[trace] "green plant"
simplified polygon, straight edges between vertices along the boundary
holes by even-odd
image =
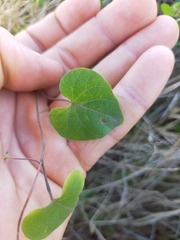
[[[164,15],[173,16],[171,17],[175,18],[180,28],[180,2],[178,1],[176,1],[176,2],[171,5],[171,6],[165,3],[163,3],[160,5],[160,9]]]
[[[99,74],[89,69],[82,68],[76,69],[69,72],[63,77],[60,83],[60,92],[71,101],[67,100],[65,101],[69,101],[70,105],[64,108],[56,108],[52,110],[49,115],[51,123],[60,135],[67,139],[74,140],[90,140],[94,139],[101,138],[110,132],[114,128],[122,123],[123,119],[122,114],[119,107],[119,104],[115,96],[113,95],[111,87]]]
[[[50,121],[59,134],[65,138],[73,140],[89,140],[101,138],[107,134],[123,122],[123,116],[118,101],[112,92],[112,89],[109,84],[105,81],[101,75],[89,69],[82,68],[72,70],[63,76],[60,82],[60,92],[69,99],[52,99],[59,101],[65,101],[69,103],[68,107],[60,108],[56,108],[52,109],[49,115]],[[38,92],[36,92],[36,102],[37,118],[42,140],[42,149],[40,161],[33,159],[25,159],[28,160],[37,162],[39,165],[36,175],[26,201],[22,210],[18,224],[17,239],[19,239],[19,233],[22,216],[31,196],[38,176],[41,170],[43,171],[47,190],[49,194],[51,201],[49,205],[43,208],[35,210],[29,213],[22,222],[22,229],[26,237],[32,240],[38,240],[43,239],[53,232],[57,227],[63,223],[65,219],[69,216],[76,206],[78,201],[79,195],[84,187],[84,178],[82,173],[77,170],[72,171],[69,175],[64,184],[61,197],[54,199],[46,174],[46,170],[44,165],[45,145],[43,131],[39,115],[38,100]],[[7,152],[3,160],[10,158]]]
[[[84,184],[84,175],[77,170],[73,170],[69,175],[64,184],[62,194],[60,198],[55,199],[47,206],[43,208],[32,211],[28,216],[26,216],[22,223],[22,227],[23,231],[28,238],[31,239],[42,239],[46,237],[60,225],[70,214],[74,209],[77,204],[79,195],[81,192],[83,188]]]

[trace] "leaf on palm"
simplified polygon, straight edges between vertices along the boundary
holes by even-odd
[[[38,209],[31,212],[25,217],[22,223],[22,229],[26,237],[32,240],[38,240],[46,238],[49,234],[50,234],[58,227],[59,227],[75,208],[78,202],[79,196],[83,188],[84,184],[84,178],[83,174],[79,171],[77,170],[73,170],[69,175],[64,184],[62,194],[60,198],[55,199],[47,206],[43,208]]]
[[[60,90],[63,95],[71,101],[71,103],[69,106],[62,108],[56,108],[52,109],[49,115],[50,121],[59,134],[65,138],[72,140],[89,140],[94,139],[101,138],[112,131],[112,130],[123,122],[123,117],[117,98],[113,95],[111,86],[103,79],[103,77],[96,72],[89,69],[82,68],[78,69],[75,69],[71,71],[64,75],[60,82]]]

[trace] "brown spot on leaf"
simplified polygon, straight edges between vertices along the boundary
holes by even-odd
[[[106,123],[107,122],[105,118],[101,118],[101,122]]]

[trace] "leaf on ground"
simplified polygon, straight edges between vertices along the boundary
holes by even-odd
[[[83,188],[84,184],[84,178],[83,174],[79,171],[77,170],[73,170],[69,175],[64,184],[61,197],[53,200],[49,205],[44,208],[41,208],[33,211],[28,214],[24,219],[22,223],[22,229],[26,237],[32,240],[38,240],[46,238],[49,234],[50,234],[58,227],[59,227],[75,208],[78,202],[79,196]]]
[[[169,5],[165,3],[163,3],[159,6],[161,6],[161,9],[164,15],[173,16],[174,15],[174,11],[173,7],[172,7]]]
[[[123,123],[123,117],[117,98],[113,95],[111,86],[107,82],[103,77],[96,72],[89,69],[79,68],[71,71],[64,75],[60,82],[60,92],[67,98],[72,102],[69,106],[62,108],[56,108],[52,109],[49,115],[50,121],[58,133],[65,138],[71,140],[89,140],[94,139],[101,138],[110,132],[119,125]]]

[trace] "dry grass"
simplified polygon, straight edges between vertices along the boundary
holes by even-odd
[[[85,189],[82,194],[78,207],[74,213],[66,232],[64,240],[96,240],[119,240],[176,240],[180,239],[180,137],[180,93],[177,88],[171,92],[162,94],[148,112],[137,124],[126,137],[104,155],[88,174]],[[1,12],[0,21],[1,25],[13,33],[15,33],[41,18],[61,2],[57,0],[50,1],[46,1],[44,7],[39,7],[39,2],[31,0],[6,0],[1,2],[0,8]],[[180,72],[179,68],[180,62],[179,51],[176,47],[175,52],[176,58],[176,65],[171,78],[168,84],[171,85],[180,81]]]
[[[0,26],[5,28],[11,32],[11,33],[15,34],[29,25],[32,24],[42,18],[49,12],[53,10],[56,6],[58,6],[61,1],[62,0],[1,0],[0,3],[0,13],[1,11],[0,18]]]

